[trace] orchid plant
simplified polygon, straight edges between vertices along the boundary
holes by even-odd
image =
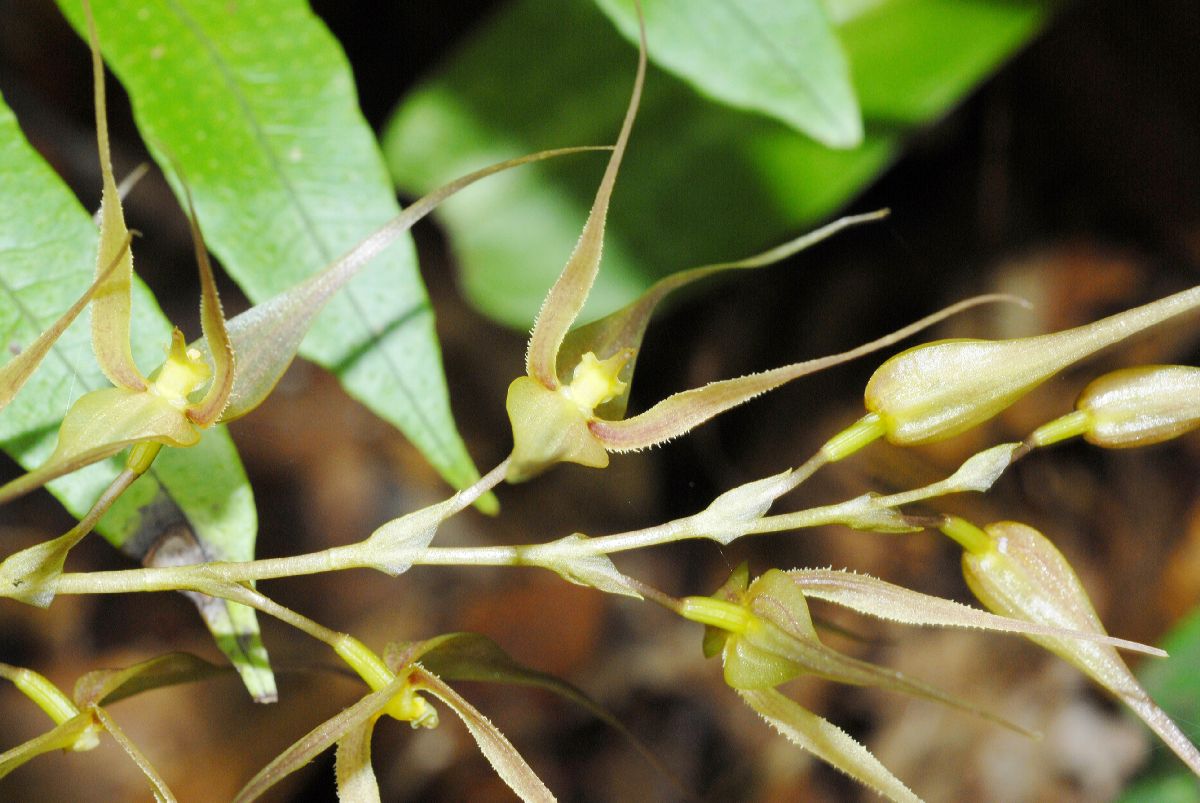
[[[801,675],[898,692],[963,710],[1033,738],[1032,729],[901,672],[844,654],[826,644],[807,603],[818,599],[870,616],[914,626],[979,629],[1028,638],[1070,662],[1131,708],[1199,778],[1200,751],[1145,692],[1116,650],[1163,656],[1162,650],[1111,636],[1104,630],[1078,577],[1050,539],[1025,524],[999,522],[980,528],[956,516],[903,509],[957,493],[987,491],[1016,460],[1077,435],[1100,447],[1132,448],[1186,435],[1200,427],[1200,369],[1186,365],[1127,368],[1098,378],[1080,394],[1076,409],[1038,428],[1023,441],[985,448],[943,481],[891,494],[869,493],[800,511],[771,514],[772,505],[828,464],[848,458],[881,437],[901,446],[945,440],[996,416],[1046,379],[1112,344],[1200,307],[1197,287],[1071,330],[1007,341],[949,340],[919,345],[884,361],[865,387],[867,415],[832,437],[804,463],[727,490],[698,512],[639,530],[595,536],[574,533],[546,542],[512,546],[434,546],[441,525],[503,484],[531,481],[560,462],[605,469],[613,455],[657,446],[786,383],[885,348],[974,305],[1020,300],[994,294],[967,299],[857,348],[679,392],[631,416],[627,410],[643,335],[658,304],[674,290],[719,273],[771,265],[845,228],[880,218],[885,212],[849,216],[753,257],[683,270],[655,283],[638,300],[585,325],[575,326],[599,273],[607,215],[634,127],[646,74],[647,49],[644,26],[634,84],[623,123],[612,148],[563,148],[498,163],[463,177],[426,196],[312,277],[227,321],[203,236],[181,169],[175,177],[183,192],[199,270],[201,336],[190,345],[175,328],[162,366],[144,375],[131,356],[132,245],[109,152],[103,69],[94,26],[90,26],[99,160],[104,189],[93,283],[38,339],[0,368],[0,409],[14,399],[70,324],[89,308],[95,361],[113,386],[83,394],[63,416],[55,450],[43,464],[0,488],[0,503],[124,451],[124,469],[74,528],[58,538],[9,555],[0,565],[0,596],[44,607],[62,595],[187,591],[244,605],[293,627],[324,645],[366,687],[359,701],[313,728],[246,783],[237,800],[253,800],[326,749],[335,749],[337,790],[343,800],[379,800],[370,747],[375,726],[389,717],[419,729],[438,727],[440,705],[459,717],[501,780],[523,800],[553,800],[552,791],[504,735],[449,684],[463,679],[542,686],[584,707],[625,734],[622,724],[573,685],[519,664],[484,636],[461,632],[390,644],[379,652],[274,601],[255,586],[256,581],[361,568],[398,576],[418,566],[537,566],[592,589],[655,604],[704,629],[696,656],[720,657],[724,683],[785,738],[891,800],[920,798],[850,734],[789,698],[780,688]],[[510,456],[445,501],[385,522],[363,540],[312,553],[249,561],[220,561],[86,573],[65,571],[68,554],[164,449],[188,449],[212,426],[252,413],[272,392],[322,308],[377,255],[441,202],[487,176],[525,164],[588,150],[608,151],[608,162],[577,245],[545,298],[528,342],[524,373],[510,384],[506,403],[513,443]],[[610,556],[688,539],[733,540],[827,524],[885,533],[939,530],[963,548],[964,578],[984,609],[929,595],[862,574],[837,569],[768,569],[755,577],[742,564],[716,592],[676,598],[620,570]],[[143,771],[157,800],[174,800],[167,782],[106,710],[110,702],[163,686],[195,682],[229,670],[180,652],[121,669],[91,672],[69,697],[35,670],[0,664],[0,675],[45,711],[54,724],[45,734],[0,754],[0,777],[51,750],[88,751],[109,733]],[[632,741],[657,766],[652,750]]]

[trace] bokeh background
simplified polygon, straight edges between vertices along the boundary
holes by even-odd
[[[900,159],[850,206],[857,211],[889,206],[893,215],[774,268],[723,281],[676,304],[652,324],[638,368],[634,408],[697,384],[848,348],[968,294],[1002,289],[1035,301],[1034,311],[974,311],[940,330],[940,336],[1002,337],[1067,328],[1197,283],[1200,271],[1200,7],[1188,0],[1078,2],[1064,7],[1043,33],[941,121],[909,140]],[[374,645],[465,629],[488,634],[523,663],[571,680],[616,714],[699,798],[711,800],[846,800],[870,795],[770,732],[721,682],[719,667],[700,655],[700,629],[647,604],[604,596],[535,570],[420,568],[394,579],[362,571],[263,584],[278,601]],[[915,674],[1046,734],[1035,743],[958,712],[891,694],[804,680],[788,685],[789,694],[866,742],[885,764],[929,801],[1095,801],[1115,798],[1147,765],[1172,761],[1162,746],[1068,666],[1018,639],[892,627],[819,608],[820,616],[850,632],[827,635],[838,649]],[[1018,519],[1045,531],[1075,565],[1111,633],[1153,644],[1200,602],[1200,438],[1194,435],[1150,449],[1114,453],[1070,444],[1035,454],[1012,469],[986,497],[946,499],[936,507],[981,522]],[[606,472],[564,466],[525,486],[500,488],[503,516],[491,520],[471,511],[445,525],[440,544],[528,543],[580,532],[599,536],[695,512],[726,488],[798,464],[861,411],[861,388],[878,360],[870,359],[786,386],[656,451],[616,458]],[[300,362],[263,408],[231,427],[258,498],[261,557],[310,551],[359,539],[388,518],[440,499],[446,489],[401,436],[352,401],[320,370]],[[263,631],[280,679],[281,703],[255,707],[232,677],[150,694],[115,706],[113,712],[184,800],[225,800],[277,752],[362,693],[354,682],[316,668],[331,665],[321,646],[264,617]],[[708,593],[743,559],[758,573],[771,567],[842,566],[966,602],[956,548],[936,533],[887,536],[830,528],[753,538],[728,547],[694,542],[618,557],[619,568],[674,595]],[[0,650],[6,662],[34,667],[65,687],[91,668],[126,665],[172,649],[219,656],[189,602],[178,594],[60,599],[46,612],[0,604]],[[91,207],[98,199],[87,53],[50,2],[0,0],[0,87],[29,137]],[[1086,380],[1113,366],[1200,360],[1200,324],[1194,319],[1139,338],[1057,378],[991,424],[943,445],[903,451],[881,444],[820,474],[780,503],[781,508],[823,504],[864,492],[900,490],[941,478],[978,449],[1023,435],[1066,410]],[[564,801],[671,800],[682,794],[615,733],[580,709],[537,690],[462,684],[462,692],[501,728]],[[502,2],[314,3],[353,63],[365,115],[380,130],[396,102],[501,10]],[[486,471],[511,446],[502,402],[508,382],[522,371],[525,335],[480,316],[457,291],[453,246],[435,223],[417,229],[423,274],[434,302],[455,412],[476,461]],[[438,731],[417,733],[388,722],[375,733],[375,764],[387,800],[503,800],[510,795],[448,712]],[[131,226],[148,234],[138,242],[139,270],[173,319],[196,331],[194,279],[186,226],[163,181],[152,175],[126,202]],[[4,780],[0,798],[15,800],[119,800],[148,798],[136,769],[110,743],[89,754],[45,756]],[[0,510],[5,552],[60,534],[71,520],[41,492]],[[6,685],[0,688],[0,749],[31,737],[47,726],[43,714]],[[277,789],[277,800],[334,800],[331,754]],[[118,173],[145,158],[120,89],[109,81]],[[75,570],[127,567],[129,562],[99,539],[89,539],[70,558]],[[230,312],[247,306],[231,282],[221,284]],[[1198,722],[1179,722],[1196,738]]]

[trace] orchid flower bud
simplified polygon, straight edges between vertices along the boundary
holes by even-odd
[[[904,445],[931,442],[957,435],[993,417],[1057,372],[1105,347],[1156,324],[1200,307],[1200,286],[1080,327],[1047,335],[1000,341],[972,340],[947,340],[914,347],[888,360],[874,374],[866,387],[865,402],[878,431],[892,442]]]
[[[1158,365],[1124,369],[1102,376],[1088,385],[1077,401],[1077,409],[1087,414],[1088,424],[1083,437],[1093,444],[1106,447],[1121,448],[1148,445],[1177,437],[1200,427],[1200,367]]]
[[[1045,625],[1101,634],[1105,632],[1083,586],[1065,558],[1044,535],[1025,525],[1013,522],[998,522],[982,530],[956,517],[950,517],[941,530],[964,546],[963,573],[972,592],[991,611]],[[1148,695],[1112,646],[1100,642],[1031,634],[1027,637],[1068,661],[1123,701],[1199,776],[1200,752]]]

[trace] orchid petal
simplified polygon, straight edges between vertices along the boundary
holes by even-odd
[[[646,69],[646,46],[644,26],[638,7],[640,41],[637,72],[629,103],[621,129],[579,240],[562,271],[543,302],[533,328],[526,357],[527,374],[544,387],[554,391],[559,385],[557,370],[559,351],[569,330],[583,307],[599,270],[607,211],[619,169],[639,106]]]
[[[76,704],[82,708],[92,704],[107,705],[150,690],[203,680],[216,675],[229,672],[230,668],[216,665],[188,653],[168,653],[122,669],[104,669],[88,672],[77,680],[72,695]]]
[[[365,696],[356,703],[327,720],[291,745],[254,776],[238,793],[233,803],[246,803],[259,797],[284,778],[300,769],[326,749],[360,726],[373,720],[404,687],[410,681],[402,674],[380,689]]]
[[[743,700],[776,730],[790,741],[859,782],[894,801],[905,803],[920,803],[920,799],[863,746],[835,725],[805,709],[774,689],[737,691]]]
[[[444,680],[480,681],[538,688],[548,691],[583,708],[623,736],[646,761],[681,789],[681,783],[642,742],[635,737],[615,716],[577,687],[553,675],[529,668],[519,663],[488,637],[475,633],[463,632],[443,635],[415,644],[389,644],[384,653],[384,660],[393,671],[398,672],[418,660],[424,668]]]
[[[205,340],[213,359],[213,371],[212,380],[203,398],[197,404],[188,406],[188,419],[205,428],[218,420],[229,400],[235,379],[235,356],[222,309],[213,271],[190,191],[182,180],[191,235],[200,275],[201,291],[200,317]]]
[[[68,310],[30,344],[0,369],[0,411],[6,407],[37,368],[61,335],[95,296],[108,278],[112,275],[128,252],[131,237],[127,235],[118,254],[99,274],[93,282]]]
[[[380,803],[380,793],[378,783],[371,762],[371,739],[375,720],[367,720],[348,731],[337,743],[335,755],[335,771],[339,803]]]
[[[116,386],[133,391],[145,390],[146,381],[133,360],[131,348],[131,302],[132,256],[127,246],[130,235],[126,226],[111,162],[106,112],[106,102],[103,65],[90,6],[85,4],[88,18],[88,36],[92,59],[93,87],[99,158],[103,182],[102,200],[99,213],[100,235],[97,259],[98,286],[92,302],[92,343],[97,361],[105,376]],[[115,269],[108,271],[109,264],[116,264]]]
[[[461,177],[424,196],[342,256],[302,283],[240,314],[227,322],[227,332],[237,359],[237,368],[227,404],[219,420],[228,421],[245,415],[264,401],[295,357],[301,341],[326,302],[376,256],[446,199],[478,180],[514,167],[563,155],[605,149],[593,147],[575,147],[543,151],[494,164]],[[212,354],[206,339],[193,344],[200,350]]]
[[[662,443],[686,432],[723,412],[793,380],[848,361],[888,346],[961,311],[985,303],[1018,300],[1006,295],[981,295],[949,306],[890,334],[842,353],[806,361],[734,379],[713,382],[703,387],[675,394],[655,405],[644,413],[619,421],[594,420],[588,426],[607,450],[617,452],[634,451]]]
[[[507,739],[488,719],[436,676],[418,666],[413,669],[414,685],[439,698],[461,719],[483,754],[501,779],[524,801],[535,801],[539,803],[551,803],[555,797]]]
[[[0,504],[31,491],[58,477],[109,457],[136,443],[155,442],[171,446],[191,446],[199,441],[200,435],[181,409],[166,399],[150,392],[136,392],[121,388],[108,388],[85,394],[72,405],[61,425],[56,449],[42,466],[0,487]]]
[[[848,227],[880,219],[887,215],[887,209],[872,213],[843,217],[791,241],[754,256],[737,261],[718,263],[677,272],[658,281],[641,296],[630,304],[606,316],[569,332],[560,346],[557,360],[560,383],[571,381],[568,374],[588,351],[604,357],[629,349],[635,353],[625,364],[618,378],[626,385],[620,394],[595,408],[597,416],[611,421],[624,418],[638,352],[649,321],[658,304],[672,292],[701,279],[729,270],[758,268],[774,264],[814,245]]]

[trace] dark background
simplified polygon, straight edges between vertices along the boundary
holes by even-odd
[[[804,254],[805,271],[777,268],[693,297],[653,325],[639,367],[634,407],[702,382],[844,349],[966,294],[1004,288],[1037,301],[1035,314],[971,314],[943,335],[993,337],[1065,328],[1197,283],[1200,276],[1200,6],[1190,0],[1077,3],[949,117],[911,142],[906,155],[853,208],[892,207],[893,218]],[[719,667],[699,655],[700,630],[652,606],[599,595],[536,571],[423,568],[395,579],[359,572],[263,584],[277,600],[374,645],[457,630],[486,632],[525,664],[569,678],[608,707],[696,793],[711,800],[840,800],[868,794],[775,736],[721,684]],[[801,680],[787,688],[791,695],[868,743],[885,764],[928,800],[1100,800],[1110,798],[1151,754],[1163,751],[1068,666],[1016,639],[887,627],[820,609],[860,637],[828,636],[839,649],[916,674],[1046,733],[1036,744],[967,716],[892,695]],[[1200,437],[1121,453],[1065,444],[1019,463],[985,498],[950,499],[938,507],[983,523],[1013,517],[1048,533],[1075,565],[1111,633],[1152,643],[1200,598]],[[655,452],[617,458],[605,473],[564,466],[531,485],[499,490],[505,513],[494,521],[469,512],[446,528],[444,543],[527,543],[580,531],[595,535],[643,526],[695,511],[730,486],[795,465],[861,412],[860,392],[877,359],[785,387]],[[292,554],[361,538],[395,510],[435,502],[444,491],[413,450],[315,368],[298,364],[266,406],[232,428],[258,497],[261,556]],[[266,620],[264,634],[280,674],[281,704],[255,708],[232,679],[159,692],[113,707],[116,715],[183,800],[225,799],[273,755],[362,693],[352,682],[307,668],[330,663],[319,645]],[[954,546],[934,534],[887,536],[832,529],[755,538],[726,548],[695,542],[617,558],[618,567],[673,594],[708,593],[744,558],[756,573],[773,566],[847,566],[934,594],[967,600]],[[188,601],[170,594],[59,600],[46,612],[0,603],[0,660],[41,670],[65,688],[89,668],[126,665],[176,648],[216,656]],[[99,200],[87,53],[49,2],[0,0],[0,88],[30,137],[90,208]],[[544,692],[462,683],[461,690],[505,732],[563,800],[666,800],[680,795],[609,728]],[[977,449],[1022,436],[1067,409],[1084,382],[1109,367],[1148,362],[1197,362],[1200,332],[1195,320],[1136,340],[1049,384],[992,424],[941,446],[901,451],[881,444],[814,479],[780,505],[819,505],[865,491],[907,488],[941,478]],[[318,2],[316,8],[348,50],[367,117],[378,130],[395,102],[499,4],[414,2],[362,4]],[[433,224],[416,233],[436,311],[455,409],[476,461],[484,470],[504,458],[510,442],[501,401],[524,338],[481,319],[457,297],[446,244]],[[488,800],[509,794],[446,711],[441,729],[414,734],[390,721],[377,728],[374,756],[386,800]],[[154,234],[138,242],[139,267],[173,320],[195,330],[194,285],[186,227],[160,179],[152,178],[126,204],[132,226]],[[89,754],[45,756],[6,779],[0,798],[114,800],[144,795],[136,771],[111,744]],[[36,494],[0,511],[6,552],[60,534],[71,522],[47,494]],[[8,687],[0,689],[4,749],[45,729],[45,716]],[[110,80],[110,115],[118,173],[145,158],[118,85]],[[333,800],[332,755],[290,781],[276,799]],[[95,538],[72,554],[73,569],[126,567],[128,561]],[[228,281],[221,286],[231,313],[246,305]]]

